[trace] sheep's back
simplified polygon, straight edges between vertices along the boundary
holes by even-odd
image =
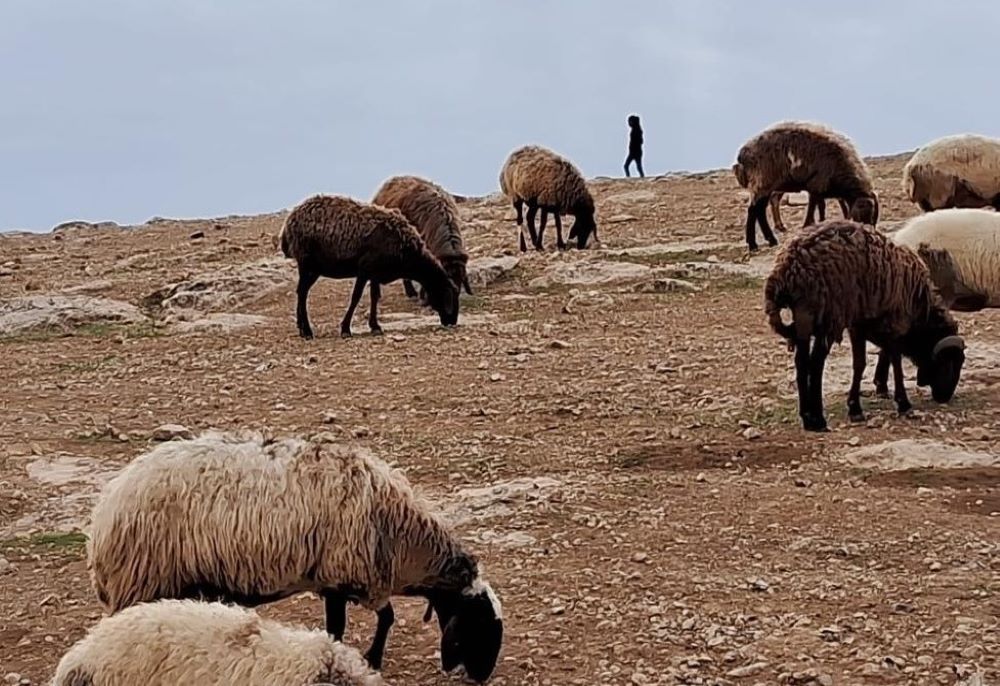
[[[917,255],[907,248],[894,245],[883,235],[854,222],[833,220],[794,236],[778,253],[766,289],[775,306],[792,308],[798,326],[806,325],[809,329],[798,333],[809,335],[825,335],[829,342],[840,342],[846,329],[857,323],[879,321],[879,328],[887,335],[900,335],[907,330],[914,313],[911,308],[926,294],[927,270]]]
[[[236,683],[258,686],[277,684],[308,684],[326,680],[335,672],[345,683],[374,686],[383,682],[371,674],[355,651],[336,643],[323,632],[287,626],[261,618],[253,611],[223,604],[168,600],[134,606],[102,620],[61,659],[53,682],[54,686],[74,686],[79,683],[110,684],[197,684],[215,686]]]
[[[749,140],[739,151],[737,158],[748,181],[748,186],[757,192],[774,189],[779,191],[781,186],[806,187],[815,192],[821,192],[841,186],[857,186],[859,191],[870,193],[873,187],[870,171],[847,137],[822,125],[806,122],[782,122],[766,129]]]
[[[356,261],[362,255],[376,255],[386,253],[396,256],[422,252],[424,246],[419,234],[399,211],[360,202],[341,196],[316,195],[305,200],[293,209],[285,220],[279,240],[288,247],[288,254],[295,259],[329,263]]]
[[[924,146],[918,150],[904,168],[904,177],[909,188],[911,184],[923,184],[939,190],[948,178],[964,181],[979,195],[988,201],[1000,191],[1000,140],[972,134],[962,134],[938,139]],[[912,195],[911,200],[920,200],[919,193],[915,199]]]
[[[1000,307],[1000,213],[983,209],[945,209],[913,217],[890,237],[894,243],[918,250],[921,244],[926,244],[931,248],[948,252],[958,272],[958,278],[965,290],[986,295],[989,299],[987,307]]]
[[[556,208],[563,214],[580,206],[594,208],[593,200],[582,174],[570,161],[555,153],[539,146],[526,146],[513,152],[508,158],[501,173],[501,187],[505,194],[511,198],[535,202],[540,206]]]
[[[440,260],[451,258],[468,259],[461,232],[461,221],[457,205],[452,195],[435,183],[413,176],[398,176],[387,180],[379,189],[372,200],[372,204],[399,210],[419,232],[430,252]]]
[[[355,583],[384,593],[389,580],[374,566],[376,499],[393,487],[393,475],[383,472],[359,449],[314,445],[291,439],[271,443],[214,436],[167,443],[136,459],[105,487],[93,513],[87,556],[94,585],[101,602],[112,611],[143,601],[184,595],[193,587],[214,588],[249,596],[285,595],[323,585],[323,579],[335,583]]]

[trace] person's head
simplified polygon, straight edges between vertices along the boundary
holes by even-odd
[[[629,116],[627,120],[630,127],[638,127],[640,124],[640,120],[638,115],[634,114]]]

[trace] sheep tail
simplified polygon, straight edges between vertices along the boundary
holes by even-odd
[[[292,257],[290,249],[290,245],[288,237],[287,226],[287,219],[286,222],[282,227],[279,237],[279,241],[282,252],[286,258]]]
[[[796,333],[794,322],[786,324],[782,321],[781,314],[782,309],[789,306],[786,295],[782,290],[779,281],[774,278],[768,278],[765,284],[765,312],[768,318],[768,323],[774,332],[789,342],[789,347],[793,346],[796,339]]]

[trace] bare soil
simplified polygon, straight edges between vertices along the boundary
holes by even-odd
[[[281,264],[273,240],[283,215],[158,222],[132,228],[75,228],[45,235],[0,238],[0,300],[70,290],[150,308],[154,292],[201,275],[257,264],[269,276],[258,292],[208,300],[216,326],[181,326],[159,309],[141,324],[93,324],[16,333],[0,339],[0,552],[0,633],[0,671],[44,684],[64,651],[102,615],[88,582],[81,530],[99,484],[148,447],[149,435],[160,424],[307,435],[325,430],[372,447],[447,509],[474,498],[457,525],[484,563],[504,602],[507,637],[495,684],[1000,684],[1000,468],[882,472],[849,464],[843,455],[857,448],[911,436],[995,455],[1000,445],[1000,314],[959,315],[970,358],[954,403],[939,407],[909,379],[915,415],[898,418],[890,401],[865,397],[868,423],[848,424],[845,405],[850,352],[835,350],[826,386],[831,433],[805,434],[797,422],[791,357],[762,316],[761,279],[771,255],[745,260],[742,249],[746,198],[729,172],[593,182],[603,244],[586,251],[555,252],[552,225],[547,232],[548,252],[527,254],[509,274],[464,300],[461,326],[445,331],[427,319],[372,338],[359,311],[353,340],[341,340],[338,329],[351,283],[321,281],[309,302],[317,340],[301,341],[295,332],[293,269]],[[401,599],[383,673],[390,684],[453,684],[436,663],[437,628],[421,624],[422,605]],[[496,197],[461,203],[473,258],[517,254],[512,210]],[[871,160],[887,228],[915,212],[900,191],[903,156]],[[559,283],[560,264],[629,262],[651,268],[599,284]],[[321,627],[321,601],[307,594],[261,610],[271,616]],[[384,289],[383,315],[427,315],[395,285]],[[364,648],[373,619],[357,608],[351,612],[348,641]],[[802,207],[785,207],[786,225],[801,224]],[[687,281],[688,288],[652,283],[665,277]]]

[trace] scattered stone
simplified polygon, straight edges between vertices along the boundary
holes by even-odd
[[[134,306],[129,303],[115,300],[78,295],[36,295],[8,299],[0,303],[0,335],[10,335],[40,329],[51,329],[68,332],[80,326],[91,324],[132,324],[145,321],[146,317]]]
[[[634,291],[640,293],[693,292],[697,292],[702,289],[690,281],[671,277],[658,277],[638,284],[634,287]]]
[[[767,662],[756,662],[751,664],[729,670],[726,674],[727,677],[738,678],[752,676],[759,673],[769,666]]]
[[[10,685],[15,686],[21,683],[21,675],[15,672],[11,672],[6,674],[4,679],[6,683]]]
[[[747,427],[742,433],[743,437],[748,440],[753,440],[761,438],[762,432],[754,427]]]
[[[570,348],[571,344],[565,341],[559,339],[555,339],[549,343],[549,347],[558,350]]]
[[[192,240],[196,240],[203,239],[205,235],[204,231],[199,230],[191,233],[188,237]]]
[[[4,557],[0,555],[0,575],[2,575],[12,571],[12,566],[10,562]]]
[[[176,440],[180,439],[189,440],[194,438],[193,432],[185,426],[177,424],[164,424],[154,429],[151,434],[151,440],[161,442]]]
[[[515,256],[503,256],[501,257],[487,257],[470,260],[467,264],[467,275],[471,285],[477,288],[484,288],[504,278],[517,267],[520,262],[520,258]]]

